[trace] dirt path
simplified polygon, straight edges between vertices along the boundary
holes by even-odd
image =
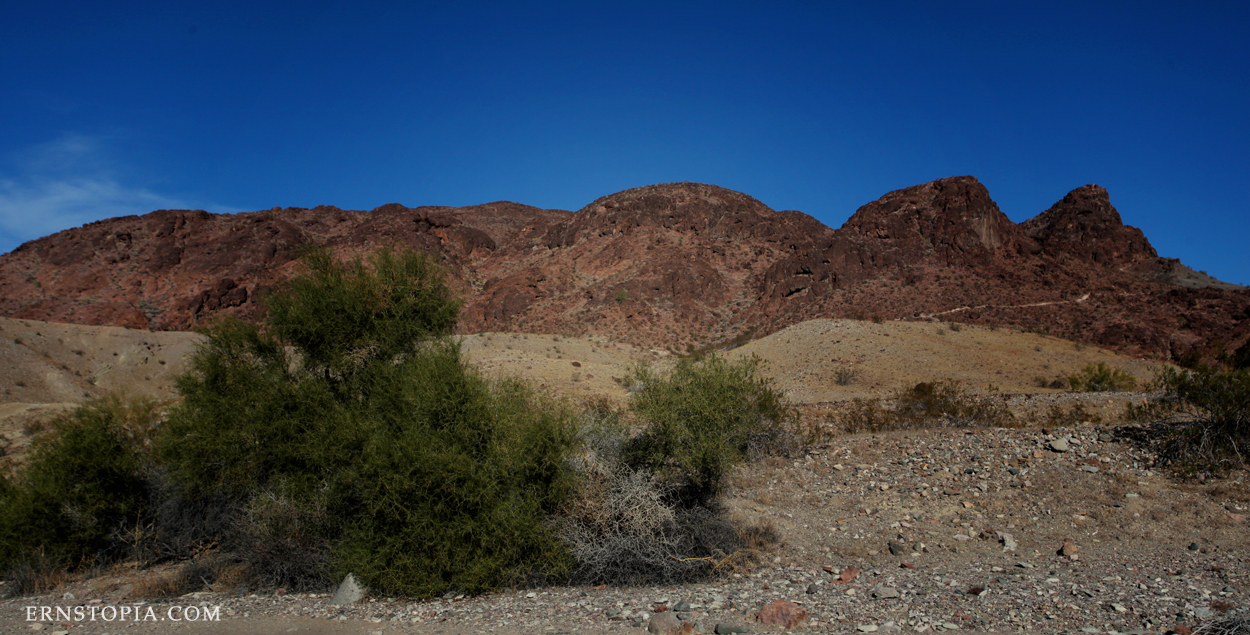
[[[1077,304],[1082,303],[1090,298],[1090,294],[1088,292],[1075,300],[1055,301],[1050,301],[1018,305],[981,305],[974,307],[968,306],[960,307],[941,312],[929,314],[921,314],[921,318],[927,319],[939,316],[974,310],[993,309],[1028,308],[1073,303]]]

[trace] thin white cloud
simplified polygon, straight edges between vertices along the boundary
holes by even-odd
[[[221,213],[241,210],[167,196],[145,187],[127,183],[115,167],[117,163],[109,160],[104,139],[74,134],[20,152],[12,163],[13,171],[0,179],[0,251],[7,252],[22,242],[94,221],[112,217],[146,213],[158,209],[201,209]]]

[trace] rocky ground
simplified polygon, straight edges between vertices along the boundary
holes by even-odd
[[[1117,418],[1127,403],[1148,397],[1142,393],[1077,394],[1035,386],[1036,377],[1061,377],[1101,360],[1145,380],[1151,364],[1035,333],[948,324],[818,320],[791,327],[731,352],[765,358],[765,371],[828,435],[796,456],[754,462],[731,474],[725,506],[741,522],[773,524],[781,539],[753,566],[701,584],[663,587],[565,587],[510,590],[478,597],[446,597],[431,601],[372,596],[349,606],[333,606],[330,594],[238,594],[226,588],[169,599],[143,599],[155,578],[170,573],[170,567],[139,571],[122,566],[66,582],[51,595],[10,599],[0,603],[0,632],[137,633],[537,633],[641,633],[655,614],[676,615],[698,632],[733,626],[757,632],[778,629],[757,620],[767,605],[779,600],[794,603],[808,615],[795,629],[829,633],[954,631],[992,633],[1163,632],[1180,624],[1194,626],[1246,608],[1250,493],[1245,473],[1201,480],[1178,480],[1165,471]],[[170,380],[194,345],[194,335],[0,320],[11,365],[0,378],[26,396],[0,404],[0,429],[16,456],[50,416],[69,406],[56,387],[90,379],[131,384],[140,393],[168,399]],[[628,392],[619,380],[636,361],[664,359],[667,353],[603,339],[488,332],[464,338],[467,357],[489,374],[514,374],[576,399],[598,395],[624,401]],[[972,393],[987,394],[992,383],[1026,428],[920,430],[848,436],[838,429],[837,410],[853,398],[880,397],[919,381],[960,379]],[[220,607],[220,622],[41,620],[38,608],[28,621],[25,607],[136,607],[167,618],[169,608],[190,606]],[[1044,415],[1052,405],[1069,410],[1079,403],[1088,413],[1075,426],[1050,423]],[[835,381],[842,367],[857,371],[849,385]]]
[[[756,632],[780,629],[758,621],[765,607],[777,600],[795,603],[808,616],[793,628],[808,632],[1158,633],[1192,627],[1245,609],[1250,571],[1246,525],[1250,493],[1244,472],[1202,481],[1179,481],[1156,468],[1150,450],[1131,444],[1124,428],[938,430],[841,436],[790,459],[774,458],[749,465],[733,474],[728,510],[743,520],[772,522],[783,542],[764,554],[762,563],[701,584],[660,587],[565,587],[510,590],[478,597],[449,596],[427,601],[372,596],[349,606],[333,606],[330,593],[245,595],[205,592],[138,605],[164,617],[170,605],[220,607],[220,623],[26,621],[23,606],[133,606],[138,577],[123,570],[67,584],[48,597],[10,599],[0,605],[0,630],[29,633],[34,627],[71,633],[263,632],[380,633],[641,633],[656,615],[669,612],[699,632],[740,627]]]

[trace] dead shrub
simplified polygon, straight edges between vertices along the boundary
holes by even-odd
[[[859,374],[857,370],[849,368],[839,368],[834,374],[835,383],[840,386],[847,386],[852,384],[857,378]]]
[[[193,561],[161,572],[156,572],[142,579],[133,586],[130,592],[131,599],[148,599],[177,597],[210,587],[216,580],[220,559],[213,558]]]
[[[583,480],[576,494],[566,502],[557,520],[560,538],[568,548],[575,562],[568,581],[577,584],[673,584],[697,581],[742,565],[753,556],[743,545],[739,528],[715,509],[704,506],[685,506],[672,494],[677,485],[671,481],[658,479],[649,469],[628,467],[619,457],[629,435],[620,421],[621,413],[606,403],[589,404],[583,414],[582,448],[570,466]]]
[[[1243,613],[1241,615],[1213,620],[1205,623],[1197,629],[1193,631],[1193,635],[1250,635],[1250,614]]]
[[[7,597],[17,597],[44,594],[55,589],[69,580],[69,571],[64,565],[54,562],[40,554],[28,554],[10,565],[1,577],[7,582],[0,590]]]
[[[737,529],[720,515],[704,507],[680,508],[666,501],[665,488],[646,471],[624,468],[616,472],[595,474],[567,509],[560,523],[560,535],[577,561],[569,580],[576,584],[677,584],[700,580],[734,562],[743,547]]]
[[[323,498],[290,496],[280,488],[260,492],[248,502],[237,524],[235,542],[231,547],[248,562],[246,579],[250,586],[261,588],[283,587],[294,592],[327,588],[332,583],[328,569],[331,553],[329,540],[331,515],[327,513]]]

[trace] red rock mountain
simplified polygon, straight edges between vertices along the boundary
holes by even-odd
[[[892,192],[861,208],[838,230],[797,211],[774,211],[745,194],[710,185],[683,183],[646,186],[603,197],[575,213],[502,202],[461,208],[384,206],[365,212],[326,207],[277,209],[228,216],[176,209],[105,220],[29,242],[0,258],[0,316],[169,330],[191,329],[220,314],[258,315],[266,291],[296,270],[300,245],[317,242],[348,258],[388,245],[413,247],[438,256],[466,301],[459,328],[466,332],[497,330],[603,335],[645,346],[678,349],[723,344],[746,333],[761,335],[812,317],[934,319],[1030,328],[1140,354],[1173,357],[1229,350],[1250,337],[1250,292],[1194,273],[1175,260],[1159,258],[1141,231],[1123,224],[1105,189],[1092,184],[1076,189],[1042,214],[1019,225],[1009,221],[974,177],[953,177]]]

